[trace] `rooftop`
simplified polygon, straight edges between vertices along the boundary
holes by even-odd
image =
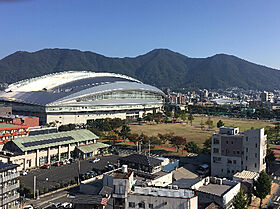
[[[130,192],[133,194],[145,195],[154,196],[164,197],[181,198],[191,198],[195,196],[196,196],[195,192],[191,190],[179,189],[171,189],[152,187],[134,187],[134,190]]]
[[[202,180],[199,178],[189,178],[191,179],[186,178],[182,178],[172,183],[172,185],[176,185],[180,188],[185,189],[191,188],[192,186]]]
[[[128,172],[124,173],[120,170],[118,170],[113,173],[114,177],[114,179],[128,179],[130,177],[133,172],[132,170],[128,170]]]
[[[0,161],[0,172],[2,172],[13,169],[19,166],[19,165],[12,164],[4,163]]]
[[[9,128],[22,127],[22,125],[18,125],[5,123],[0,123],[0,129],[3,128]]]
[[[25,151],[33,150],[45,148],[62,145],[74,143],[89,140],[97,139],[98,137],[90,131],[85,129],[80,129],[82,130],[77,130],[62,132],[54,133],[39,135],[24,137],[14,139],[11,143],[14,143],[20,150],[24,152]]]
[[[140,164],[146,166],[156,166],[161,164],[162,160],[160,160],[156,158],[141,154],[131,154],[131,155],[124,157],[123,157],[119,160],[127,162]]]
[[[84,145],[78,146],[77,149],[78,149],[83,153],[90,153],[102,148],[110,147],[110,145],[98,142],[97,143]]]
[[[237,178],[246,179],[255,179],[258,175],[258,173],[250,171],[244,170],[241,172],[237,172],[236,175],[235,173],[233,177]]]
[[[211,194],[213,194],[219,196],[223,196],[223,194],[227,192],[232,187],[231,185],[227,185],[221,184],[223,185],[210,183],[206,185],[204,185],[202,186],[197,189],[198,191],[205,192]]]
[[[176,180],[183,179],[181,178],[188,179],[194,179],[198,177],[198,175],[183,167],[178,168],[177,170],[173,171],[173,178]]]

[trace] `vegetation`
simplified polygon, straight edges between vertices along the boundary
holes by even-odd
[[[249,201],[243,189],[241,189],[239,193],[234,197],[233,204],[234,209],[247,209],[248,207]]]
[[[191,141],[192,142],[188,142],[185,147],[185,150],[189,151],[187,152],[196,153],[200,153],[202,150],[200,148],[195,142]]]
[[[272,184],[270,179],[268,175],[265,171],[261,171],[261,172],[258,178],[254,183],[254,190],[253,192],[256,197],[260,198],[260,208],[262,204],[262,200],[269,194],[271,190],[271,186]]]
[[[1,71],[0,83],[9,83],[33,77],[61,71],[80,70],[88,69],[97,72],[108,72],[119,73],[134,77],[146,83],[154,85],[158,87],[181,88],[190,88],[224,89],[230,87],[238,87],[246,89],[272,90],[280,88],[280,72],[276,70],[263,66],[254,64],[230,55],[220,54],[211,57],[198,59],[194,58],[190,58],[166,49],[157,49],[138,57],[128,59],[126,58],[111,58],[90,52],[82,52],[78,50],[58,49],[45,49],[33,53],[23,52],[17,52],[0,60],[0,73]],[[250,76],[250,80],[246,79]]]
[[[224,124],[222,120],[219,120],[217,123],[217,128],[219,128],[223,126],[224,126]]]

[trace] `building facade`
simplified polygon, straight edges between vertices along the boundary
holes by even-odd
[[[0,158],[3,162],[7,162],[19,165],[18,170],[24,170],[41,166],[45,164],[50,164],[68,159],[75,157],[75,149],[80,146],[96,144],[99,148],[101,143],[96,143],[97,136],[88,130],[82,129],[84,130],[78,130],[63,132],[49,134],[39,135],[24,137],[20,139],[16,139],[5,144],[3,148],[2,154]],[[95,153],[96,154],[98,149],[97,149]]]
[[[82,71],[71,71],[67,72],[61,72],[25,80],[11,84],[5,91],[0,93],[0,104],[12,106],[14,114],[20,115],[35,116],[40,117],[40,124],[42,124],[54,122],[59,125],[73,123],[87,123],[88,120],[106,118],[119,118],[123,119],[130,118],[140,118],[145,114],[160,111],[163,107],[165,95],[162,91],[155,87],[142,83],[142,82],[127,76],[111,73],[98,73]]]
[[[3,209],[14,209],[19,208],[20,204],[20,196],[17,190],[19,189],[20,185],[18,178],[20,173],[16,171],[17,165],[9,164],[1,162],[0,163],[0,208]]]
[[[267,137],[264,133],[264,129],[256,129],[248,130],[243,133],[239,133],[239,128],[235,127],[221,127],[219,133],[212,136],[211,164],[211,176],[225,177],[232,178],[234,174],[243,170],[246,170],[255,172],[259,172],[266,169],[266,165],[265,161],[267,141]]]
[[[15,138],[27,136],[29,135],[29,131],[28,126],[18,125],[2,123],[0,123],[0,143],[5,143],[12,140],[17,139]]]

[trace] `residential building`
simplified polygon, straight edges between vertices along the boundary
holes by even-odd
[[[20,173],[16,171],[17,165],[0,162],[0,208],[3,209],[14,209],[19,208],[20,202],[20,196],[17,190],[19,189],[20,185],[18,178]]]
[[[3,148],[2,155],[0,156],[0,160],[13,163],[19,165],[18,170],[23,170],[41,166],[45,164],[51,164],[56,162],[65,160],[77,156],[78,150],[80,146],[90,145],[93,150],[93,145],[98,147],[96,150],[100,149],[105,146],[99,146],[103,143],[96,143],[97,136],[88,130],[82,129],[83,130],[78,130],[55,133],[40,135],[24,137],[20,139],[15,139],[5,144]],[[97,150],[93,153],[96,154]]]
[[[266,169],[266,165],[265,161],[267,142],[267,137],[264,133],[264,129],[254,129],[248,130],[243,133],[239,133],[239,128],[235,127],[221,127],[219,133],[212,136],[211,164],[211,176],[225,177],[232,178],[235,173],[244,170],[259,172]]]
[[[18,125],[2,123],[0,123],[0,143],[5,143],[9,141],[13,140],[19,137],[28,136],[29,134],[28,126]]]
[[[116,171],[109,175],[104,175],[103,180],[103,185],[108,186],[113,188],[113,192],[112,196],[114,200],[114,205],[113,203],[115,209],[146,208],[156,208],[171,209],[175,208],[182,209],[197,209],[197,197],[194,191],[187,189],[180,189],[174,187],[164,188],[148,186],[136,186],[135,183],[136,179],[134,179],[134,170],[128,169],[126,165],[123,165],[122,169]]]
[[[194,190],[197,194],[199,207],[204,208],[209,205],[209,204],[214,202],[215,203],[221,208],[227,209],[232,207],[232,204],[234,196],[240,191],[241,185],[239,182],[231,181],[226,179],[222,179],[214,177],[205,177],[207,178],[199,179],[200,178],[192,179],[181,179],[172,183],[173,187],[175,185],[182,189],[190,189]]]

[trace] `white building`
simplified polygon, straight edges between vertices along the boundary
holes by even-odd
[[[239,128],[235,127],[220,127],[220,133],[212,135],[211,165],[211,176],[226,177],[232,178],[234,174],[243,170],[258,172],[265,170],[266,166],[265,161],[266,151],[267,137],[264,133],[264,129],[256,129],[248,130],[243,133],[239,133]]]

